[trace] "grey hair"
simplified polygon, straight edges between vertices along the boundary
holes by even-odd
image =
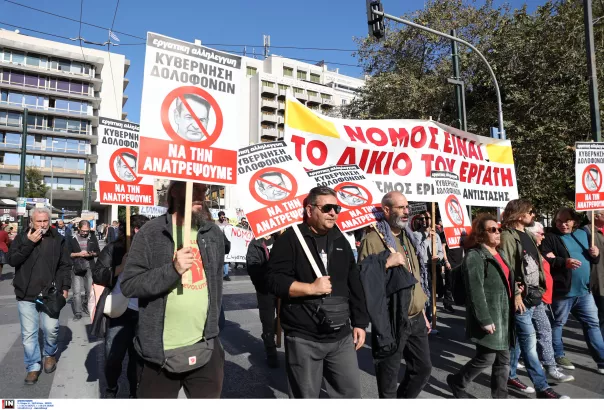
[[[592,212],[586,212],[586,215],[589,221],[591,222],[592,220]],[[604,211],[598,210],[600,211],[593,211],[593,213],[594,217],[603,213],[604,213]]]
[[[42,213],[46,213],[48,216],[49,220],[49,222],[52,217],[50,209],[49,209],[46,207],[35,207],[30,210],[29,215],[30,219],[34,217],[36,215],[34,214]]]
[[[527,227],[525,227],[525,230],[532,234],[534,237],[539,230],[542,231],[544,230],[544,226],[539,222],[535,221],[533,226]]]

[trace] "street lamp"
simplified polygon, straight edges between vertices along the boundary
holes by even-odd
[[[492,78],[496,90],[498,107],[499,139],[506,139],[504,129],[502,104],[500,92],[496,77],[489,63],[480,51],[470,43],[462,39],[421,25],[383,12],[383,7],[380,0],[366,0],[367,4],[367,17],[369,31],[369,35],[379,39],[383,37],[385,33],[383,22],[384,18],[417,28],[424,31],[461,43],[475,51],[485,63]]]

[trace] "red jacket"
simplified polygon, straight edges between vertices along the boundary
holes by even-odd
[[[6,253],[8,253],[9,236],[7,232],[3,230],[0,230],[0,250]]]
[[[548,304],[552,304],[553,288],[553,279],[550,272],[550,264],[545,259],[541,259],[543,260],[543,268],[545,275],[546,289],[543,295],[542,299],[544,303]]]

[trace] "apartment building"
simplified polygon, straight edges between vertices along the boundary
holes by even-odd
[[[129,81],[124,77],[131,63],[122,55],[46,40],[0,29],[0,198],[13,198],[18,197],[21,142],[24,109],[28,107],[27,128],[27,150],[26,165],[36,167],[42,171],[46,184],[51,188],[47,194],[55,208],[80,211],[87,194],[90,209],[99,212],[106,221],[110,218],[109,207],[99,205],[95,187],[97,155],[96,148],[98,140],[97,129],[100,116],[124,120],[127,114],[122,109],[128,97],[124,93]]]

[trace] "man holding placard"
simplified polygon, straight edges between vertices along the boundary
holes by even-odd
[[[222,298],[222,264],[225,252],[224,235],[212,220],[208,210],[204,206],[206,186],[201,184],[193,184],[191,215],[191,226],[184,226],[186,182],[173,181],[168,190],[169,213],[145,224],[134,239],[123,274],[121,289],[124,296],[139,298],[139,322],[134,345],[143,362],[138,391],[138,398],[177,398],[182,386],[188,398],[220,398],[224,372],[224,352],[218,337],[218,323]],[[191,230],[191,242],[183,245],[184,229]]]
[[[334,189],[322,186],[313,188],[305,200],[303,210],[304,222],[289,229],[275,242],[268,265],[268,287],[272,293],[282,298],[281,321],[285,334],[286,368],[290,398],[319,398],[322,380],[325,379],[328,393],[331,398],[360,398],[360,375],[356,353],[364,344],[368,317],[357,265],[348,242],[336,226],[337,215],[341,210]]]

